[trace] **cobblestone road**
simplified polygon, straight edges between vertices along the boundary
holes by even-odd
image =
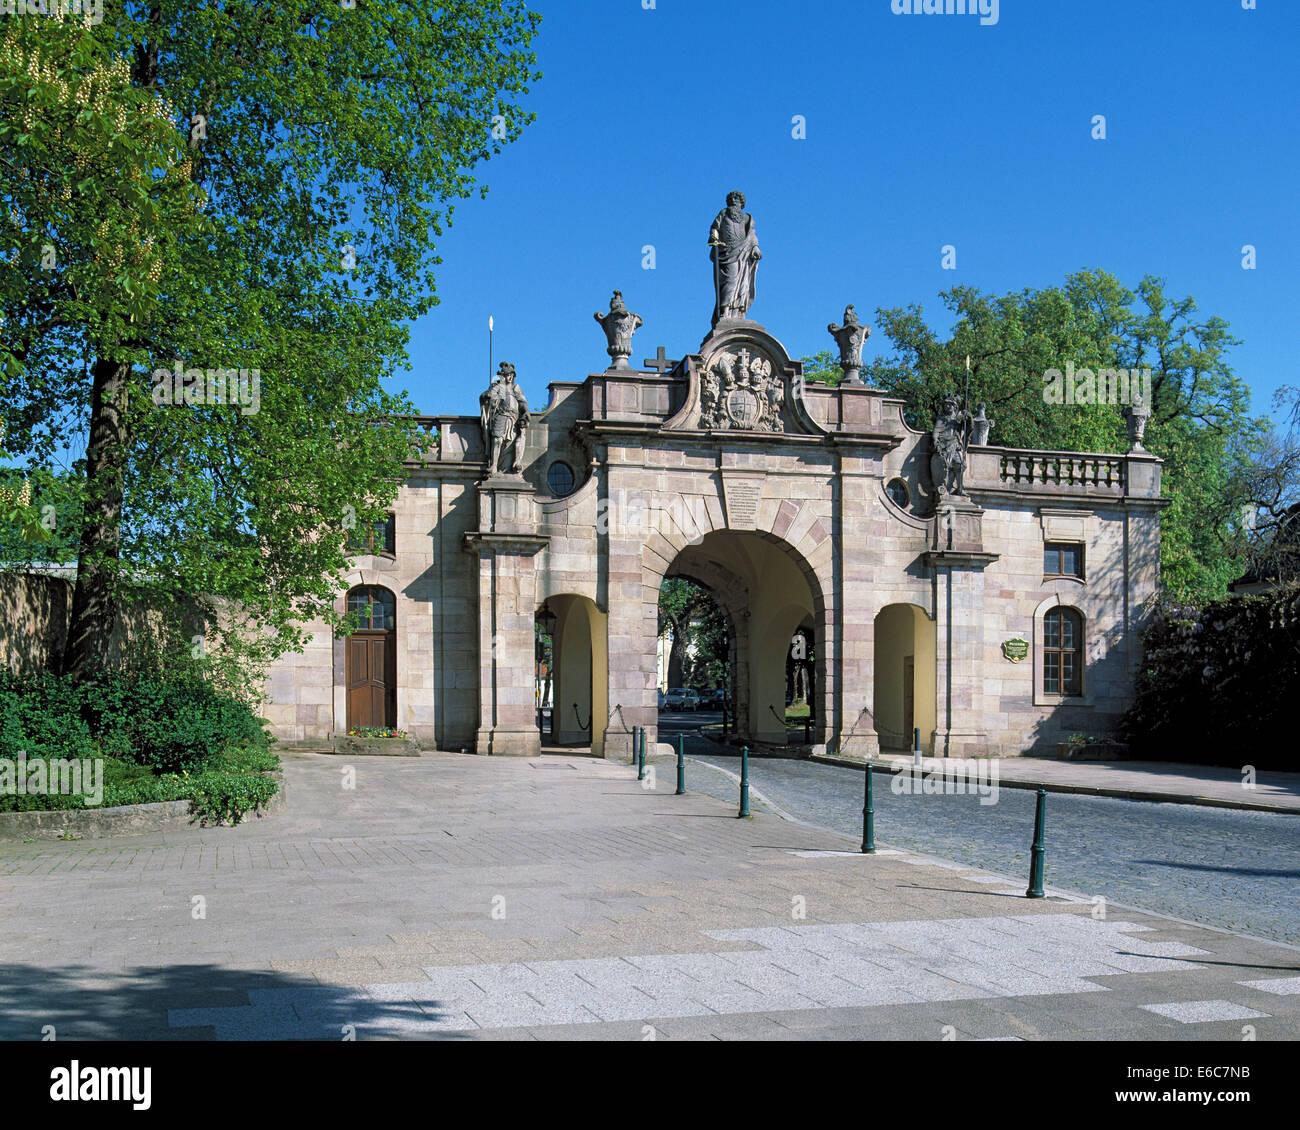
[[[1051,793],[1047,803],[1047,883],[1147,910],[1295,944],[1300,940],[1300,817],[1286,815]],[[977,796],[894,795],[889,788],[890,775],[878,771],[874,782],[877,841],[1027,879],[1035,800],[1033,791],[1001,788],[997,804],[982,806]],[[854,835],[861,835],[863,775],[859,770],[787,759],[751,758],[751,784],[795,818]],[[692,764],[687,786],[727,800],[738,797],[736,783],[715,770],[739,773],[739,758],[702,739],[688,739],[687,755],[716,769]]]

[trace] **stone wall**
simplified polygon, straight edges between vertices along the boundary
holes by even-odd
[[[22,675],[29,675],[37,671],[57,668],[62,658],[71,606],[72,582],[60,575],[0,572],[0,667]]]

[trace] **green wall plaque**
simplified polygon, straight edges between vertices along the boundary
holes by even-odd
[[[1001,646],[1005,658],[1014,663],[1018,663],[1024,660],[1029,654],[1029,643],[1023,639],[1014,638],[1003,642]]]

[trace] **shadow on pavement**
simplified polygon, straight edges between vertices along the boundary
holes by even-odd
[[[180,1041],[226,1039],[259,1040],[284,1039],[339,1041],[349,1026],[358,1040],[391,1037],[452,1039],[471,1038],[472,1032],[420,1031],[447,1015],[430,1001],[368,999],[355,987],[322,985],[310,978],[285,973],[235,970],[209,964],[172,965],[161,969],[137,968],[121,975],[76,965],[55,969],[19,964],[0,964],[0,1040],[137,1040]],[[170,1012],[188,1010],[222,1010],[219,1022],[170,1026]],[[203,1020],[204,1015],[181,1016],[176,1021]]]
[[[1245,876],[1291,878],[1300,878],[1300,869],[1272,869],[1225,866],[1181,862],[1166,860],[1143,859],[1130,861],[1136,864],[1141,864],[1199,871],[1224,873]]]

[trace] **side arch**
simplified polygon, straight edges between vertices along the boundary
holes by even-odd
[[[922,749],[932,754],[937,713],[937,625],[918,604],[892,603],[883,607],[876,616],[874,626],[875,639],[873,681],[874,721],[882,748],[907,749],[913,747],[914,731],[919,730]]]

